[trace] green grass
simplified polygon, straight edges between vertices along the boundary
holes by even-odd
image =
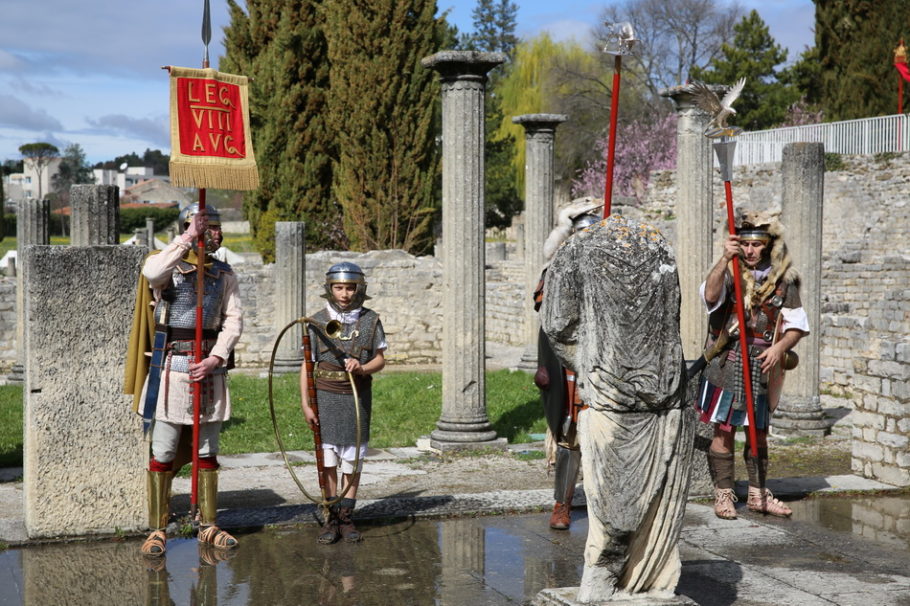
[[[442,401],[441,373],[396,372],[375,374],[373,386],[373,408],[370,445],[377,448],[414,445],[418,438],[433,431],[441,413]],[[487,409],[488,417],[498,436],[507,438],[510,443],[524,443],[532,441],[529,434],[546,432],[546,426],[537,390],[529,373],[501,370],[486,374]],[[220,442],[221,452],[227,454],[276,451],[278,447],[269,413],[268,380],[239,373],[230,377],[233,416],[224,426]],[[304,421],[300,406],[299,375],[293,374],[275,376],[273,384],[274,405],[284,447],[288,450],[312,450],[314,437]],[[20,466],[22,462],[22,386],[0,386],[0,466]]]
[[[22,465],[23,439],[23,402],[22,393],[23,389],[21,385],[5,385],[0,387],[0,467],[18,467]]]
[[[442,387],[440,373],[397,372],[375,375],[373,385],[373,405],[370,445],[377,448],[414,445],[418,438],[433,431],[441,413]],[[529,433],[545,433],[546,427],[537,389],[528,373],[502,370],[486,374],[487,408],[488,417],[499,437],[506,437],[510,443],[532,442]],[[275,451],[277,447],[269,412],[267,380],[243,375],[231,377],[232,419],[225,424],[220,442],[222,451],[226,454]],[[273,381],[273,399],[283,444],[286,450],[309,450],[313,448],[312,434],[304,422],[300,407],[299,376],[295,373],[275,377]]]

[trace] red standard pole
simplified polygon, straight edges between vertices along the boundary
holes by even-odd
[[[205,243],[205,230],[198,235],[197,248],[197,299],[195,323],[194,348],[194,362],[199,365],[203,358],[202,345],[204,293],[205,289],[204,280],[206,250]],[[191,517],[195,518],[198,508],[199,441],[202,389],[202,381],[195,381],[193,385],[193,426],[192,449],[191,492]],[[199,188],[198,214],[205,216],[206,188]],[[209,63],[206,51],[206,57],[202,62],[202,68],[209,68]]]
[[[743,368],[743,380],[745,389],[747,412],[749,424],[750,449],[754,458],[758,458],[757,439],[755,423],[755,417],[748,349],[746,333],[745,310],[742,296],[741,271],[738,258],[733,260],[733,275],[736,303],[736,309],[739,326],[739,338]],[[734,219],[732,188],[730,181],[724,181],[728,227],[729,234],[736,235]]]
[[[603,218],[609,217],[611,209],[614,163],[617,123],[619,95],[620,91],[621,63],[621,55],[616,55],[614,62],[614,71],[611,104],[609,135],[606,163],[605,185]]]

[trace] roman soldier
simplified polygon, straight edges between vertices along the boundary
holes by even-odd
[[[163,556],[165,552],[171,481],[180,467],[191,459],[192,428],[194,423],[193,383],[201,383],[198,463],[199,542],[215,548],[226,549],[237,546],[236,539],[215,525],[217,505],[218,442],[222,423],[230,418],[231,408],[225,373],[232,367],[233,351],[242,333],[242,311],[236,275],[228,264],[214,258],[213,254],[222,244],[220,214],[211,204],[201,214],[197,203],[182,209],[178,219],[181,233],[165,249],[151,253],[144,262],[140,278],[127,369],[127,393],[134,393],[134,410],[142,415],[145,432],[151,429],[151,454],[147,473],[149,524],[152,532],[140,549],[145,556]],[[200,233],[205,240],[202,353],[202,362],[194,363],[194,352],[197,309],[197,247]]]
[[[577,394],[575,372],[564,367],[554,353],[547,337],[541,329],[538,338],[538,369],[535,375],[535,383],[540,390],[548,427],[546,445],[548,467],[554,471],[554,505],[549,524],[551,529],[564,530],[569,529],[571,522],[570,512],[581,461],[580,451],[576,433],[577,414],[584,406]],[[557,224],[544,243],[544,255],[548,263],[552,259],[560,245],[573,234],[602,220],[593,211],[601,205],[587,198],[575,202],[560,213]],[[546,266],[533,296],[535,311],[539,311],[545,291]]]
[[[737,315],[735,309],[732,263],[739,263],[741,268],[747,339],[758,457],[752,457],[748,434],[743,453],[749,478],[748,505],[750,510],[777,516],[788,516],[792,513],[789,507],[774,497],[765,484],[769,465],[767,439],[772,415],[778,403],[785,370],[795,367],[797,358],[791,350],[809,329],[807,316],[801,304],[798,278],[783,238],[783,228],[774,216],[765,213],[743,212],[737,222],[737,233],[726,237],[722,256],[710,271],[699,291],[710,319],[705,359],[709,359],[702,378],[696,405],[702,421],[714,424],[714,435],[708,453],[709,468],[715,487],[715,514],[722,519],[735,519],[734,466],[733,446],[736,428],[749,425],[748,419]]]

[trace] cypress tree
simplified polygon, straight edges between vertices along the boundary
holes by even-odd
[[[894,114],[897,110],[897,70],[893,67],[894,49],[902,38],[908,43],[908,24],[910,20],[910,4],[905,0],[816,0],[816,44],[820,66],[819,84],[820,92],[818,100],[827,120],[844,120]]]
[[[248,14],[233,0],[229,1],[232,22],[225,29],[226,55],[221,59],[220,70],[251,76],[250,95],[251,128],[260,176],[260,189],[244,194],[244,211],[250,223],[256,246],[267,262],[274,258],[274,222],[279,221],[306,221],[308,246],[312,248],[344,248],[347,244],[340,220],[340,211],[330,203],[332,135],[325,119],[329,69],[319,0],[247,0]]]
[[[440,170],[439,151],[435,141],[439,93],[434,73],[420,65],[420,60],[436,51],[447,30],[444,20],[435,18],[435,0],[324,0],[325,32],[328,43],[331,95],[328,101],[329,114],[337,144],[333,165],[332,193],[344,211],[344,227],[354,250],[401,248],[416,252],[428,250],[432,243],[432,221],[436,205],[435,186]]]

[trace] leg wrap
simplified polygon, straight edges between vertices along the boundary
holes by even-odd
[[[707,454],[709,470],[715,488],[724,489],[732,489],[734,480],[734,457],[733,453],[718,453],[709,449]]]
[[[767,474],[769,463],[767,446],[758,448],[758,459],[752,458],[750,446],[747,444],[744,449],[743,455],[749,479],[749,485],[758,488],[764,488],[766,484]]]
[[[156,530],[162,530],[166,528],[169,515],[169,504],[171,485],[173,474],[169,471],[148,471],[147,476],[148,498],[149,528]]]
[[[200,524],[204,526],[210,525],[214,525],[216,521],[217,501],[218,473],[216,469],[208,469],[200,468],[198,476],[198,498],[200,517]]]
[[[566,448],[562,446],[557,446],[556,455],[554,490],[554,500],[558,503],[565,503],[571,505],[573,495],[580,465],[581,455],[580,451]]]

